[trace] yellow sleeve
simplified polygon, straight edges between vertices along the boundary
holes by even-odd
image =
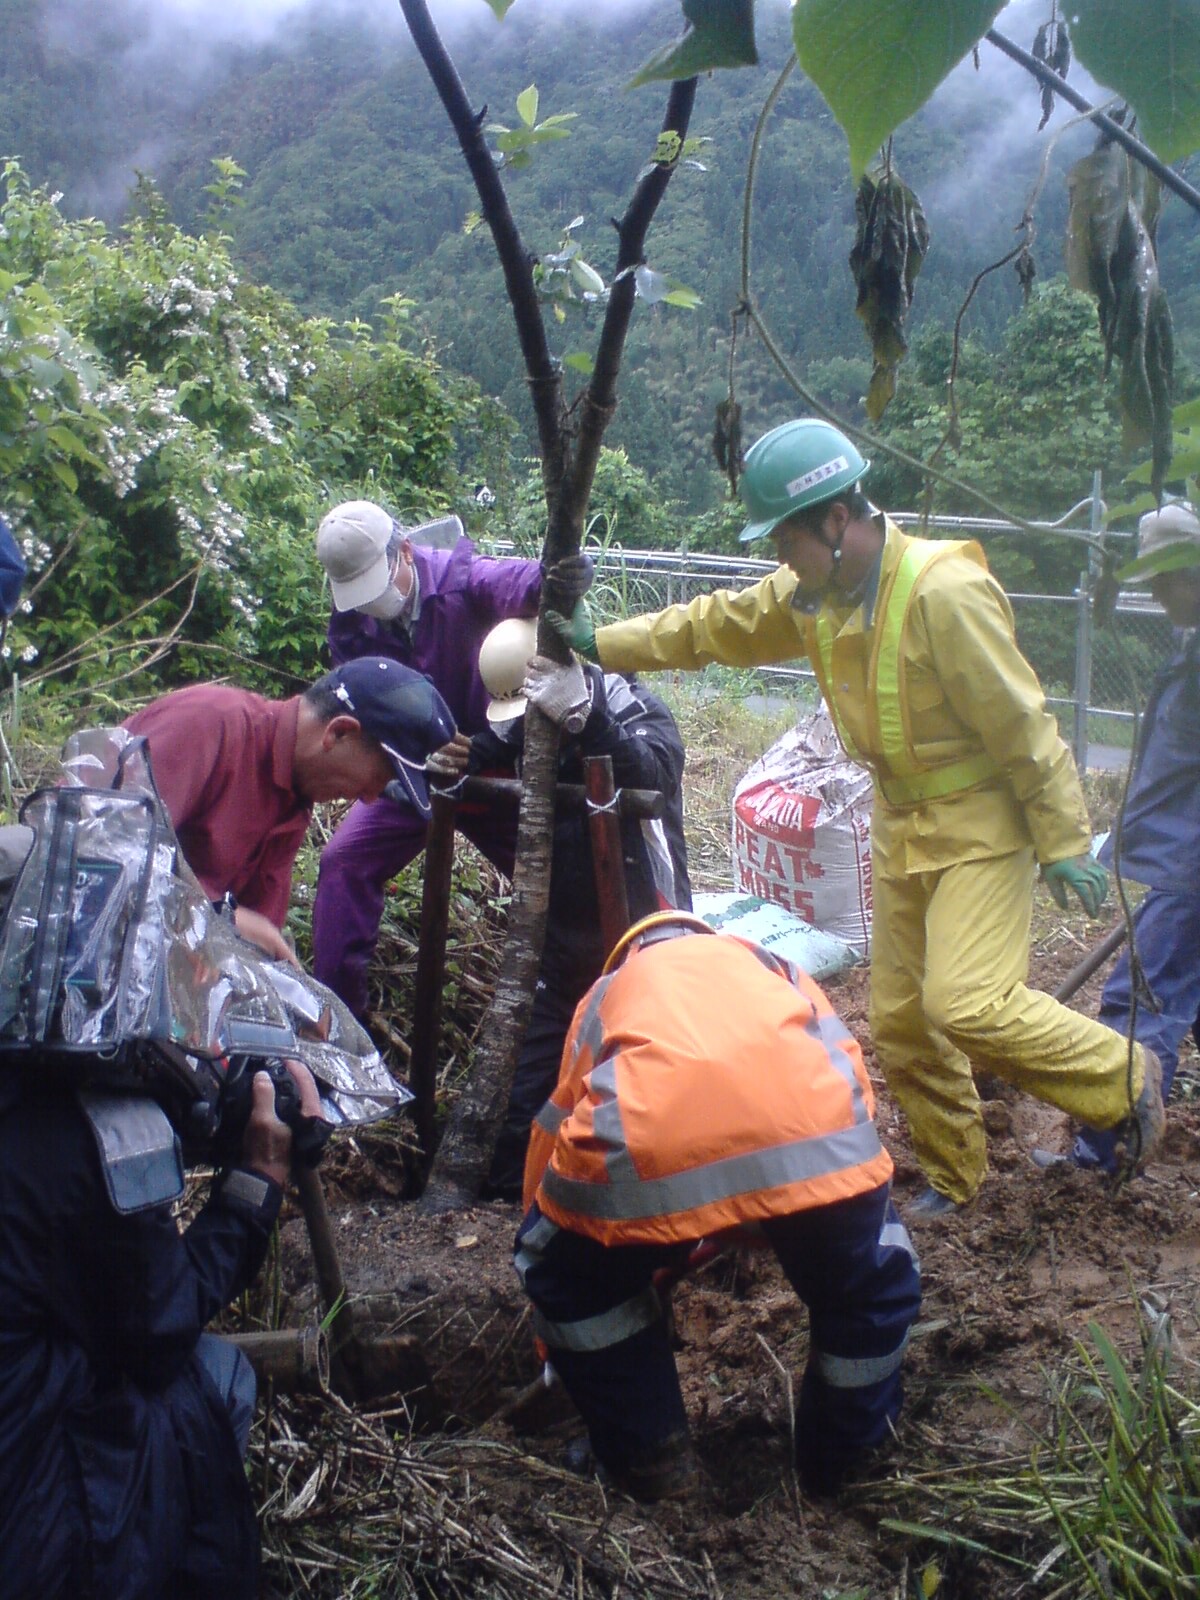
[[[1091,843],[1090,821],[1072,754],[1061,738],[1037,676],[1017,646],[1011,609],[1005,592],[987,572],[970,561],[953,561],[953,574],[945,570],[917,595],[917,608],[923,622],[936,671],[951,709],[971,729],[1004,772],[1026,818],[1039,863],[1046,864],[1087,852]]]
[[[718,591],[660,611],[598,628],[596,638],[600,664],[610,671],[649,671],[668,668],[691,670],[715,662],[736,667],[764,665],[800,658],[806,654],[801,616],[790,606],[797,579],[783,565],[751,587],[738,591]]]

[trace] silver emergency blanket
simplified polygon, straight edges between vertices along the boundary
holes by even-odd
[[[152,1070],[157,1045],[176,1076],[191,1069],[205,1085],[220,1081],[233,1056],[290,1057],[306,1064],[320,1088],[323,1114],[335,1127],[380,1120],[413,1098],[409,1090],[396,1083],[363,1028],[337,997],[302,971],[270,959],[237,935],[231,917],[216,910],[187,866],[153,783],[144,741],[121,729],[77,733],[64,748],[61,786],[37,791],[22,806],[21,822],[33,829],[33,844],[13,883],[0,926],[0,1050],[27,1048],[86,1053],[92,1066],[111,1056],[114,1081],[121,1082],[129,1060]]]

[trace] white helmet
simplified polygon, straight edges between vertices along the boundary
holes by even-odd
[[[481,644],[478,659],[479,674],[485,687],[492,698],[485,713],[489,721],[495,723],[507,721],[523,715],[527,706],[523,689],[528,663],[536,652],[536,623],[530,619],[509,618],[499,623],[490,631]]]

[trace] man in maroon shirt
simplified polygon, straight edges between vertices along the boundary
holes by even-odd
[[[428,815],[429,807],[424,768],[426,757],[455,737],[454,721],[441,697],[424,676],[386,657],[361,657],[336,668],[299,696],[277,702],[225,685],[199,684],[170,693],[126,720],[125,728],[147,740],[155,781],[188,864],[213,901],[231,896],[237,930],[276,959],[294,959],[281,933],[290,897],[292,869],[316,801],[377,799],[387,793]]]

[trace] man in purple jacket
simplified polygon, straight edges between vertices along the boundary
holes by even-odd
[[[513,616],[532,617],[537,613],[541,582],[540,564],[534,560],[492,559],[478,555],[456,516],[405,530],[372,501],[353,501],[338,505],[323,518],[317,533],[317,553],[330,580],[334,605],[327,638],[335,666],[364,654],[391,657],[428,676],[449,706],[459,731],[469,736],[484,730],[489,696],[478,675],[479,645],[497,621]],[[313,975],[332,989],[361,1017],[368,1009],[368,966],[376,944],[387,883],[424,849],[430,810],[385,799],[355,803],[322,854],[313,918]],[[515,847],[515,816],[503,811],[461,805],[456,825],[505,875],[512,875]]]

